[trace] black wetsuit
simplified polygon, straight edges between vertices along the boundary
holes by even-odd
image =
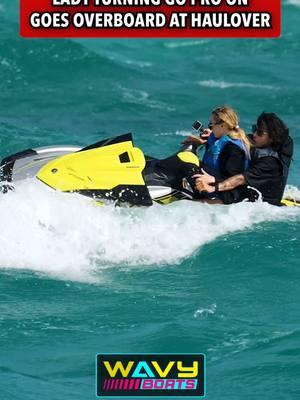
[[[226,204],[237,202],[247,199],[250,201],[255,201],[258,197],[256,192],[248,188],[253,188],[260,192],[263,201],[267,202],[273,205],[280,205],[288,176],[289,169],[293,153],[293,141],[289,135],[284,144],[277,152],[271,149],[267,150],[263,149],[258,149],[252,148],[251,155],[251,159],[249,167],[243,174],[247,185],[241,186],[233,191],[225,192],[220,192],[220,196]]]
[[[235,175],[243,173],[245,169],[245,152],[233,143],[227,143],[222,150],[219,157],[219,161],[221,176],[222,179],[217,179],[221,181],[229,178]],[[244,190],[237,188],[232,190],[218,193],[218,197],[222,200],[224,204],[230,204],[241,201],[244,195]]]
[[[263,201],[267,202],[273,205],[280,205],[283,195],[288,176],[289,169],[293,154],[293,141],[289,135],[283,146],[273,155],[264,155],[262,150],[258,149],[254,150],[254,154],[248,170],[244,174],[247,185],[253,187],[261,193]]]

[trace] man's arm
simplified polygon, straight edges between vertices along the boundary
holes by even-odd
[[[215,184],[215,191],[219,191],[223,192],[224,191],[228,191],[234,189],[239,186],[244,185],[246,182],[245,177],[241,174],[230,177],[222,182],[218,183]]]
[[[217,191],[228,191],[234,189],[239,186],[244,185],[246,182],[244,175],[240,174],[234,176],[227,179],[222,182],[216,182],[216,178],[208,174],[203,170],[203,175],[198,174],[193,176],[193,178],[196,178],[195,185],[196,189],[200,191],[204,191],[210,193]]]

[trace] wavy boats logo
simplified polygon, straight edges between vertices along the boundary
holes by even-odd
[[[180,397],[205,397],[205,356],[201,354],[98,354],[96,360],[97,396],[102,398],[109,397]]]

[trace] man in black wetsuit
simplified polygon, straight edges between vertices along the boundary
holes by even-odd
[[[261,194],[262,200],[274,205],[280,205],[284,190],[287,181],[289,168],[293,153],[293,141],[289,135],[289,131],[281,119],[275,113],[262,113],[257,120],[257,124],[253,126],[253,134],[252,138],[254,145],[251,156],[251,161],[249,167],[244,173],[236,175],[222,181],[216,179],[212,176],[205,173],[202,175],[196,175],[196,187],[199,191],[211,193],[216,192],[225,205],[245,200],[254,201],[258,198],[256,194]]]

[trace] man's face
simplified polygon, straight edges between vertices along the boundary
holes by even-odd
[[[272,140],[268,134],[266,126],[262,125],[260,126],[258,126],[256,132],[253,133],[253,139],[255,143],[255,146],[259,148],[263,148],[270,147],[272,143]]]

